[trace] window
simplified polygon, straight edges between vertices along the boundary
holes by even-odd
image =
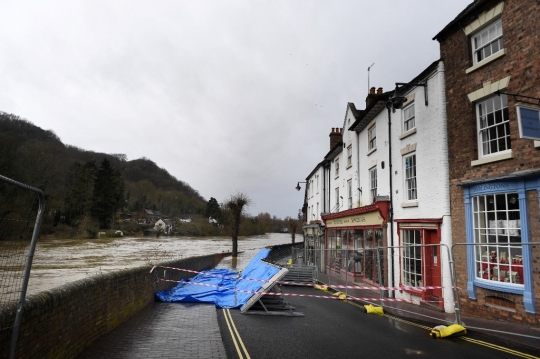
[[[374,124],[372,127],[368,129],[368,150],[372,150],[376,148],[376,127]]]
[[[503,94],[488,98],[488,99],[477,103],[477,117],[479,133],[478,132],[479,150],[479,156],[483,157],[511,149],[510,133],[507,96]]]
[[[503,43],[502,22],[500,19],[475,35],[471,36],[473,56],[474,62],[475,64],[504,49]]]
[[[420,230],[403,230],[402,243],[403,243],[402,250],[402,283],[406,286],[423,286],[422,277],[422,257],[421,255],[422,251],[420,234]]]
[[[349,145],[347,148],[347,167],[353,166],[352,165],[352,145]]]
[[[479,246],[475,246],[476,279],[523,285],[523,270],[521,238],[520,212],[518,193],[502,193],[472,197],[474,241]]]
[[[340,197],[339,196],[339,187],[335,189],[335,194],[336,204],[335,206],[336,212],[339,211],[339,206],[340,208],[339,201]]]
[[[335,176],[338,177],[339,175],[339,158],[336,158],[334,162],[335,166]]]
[[[370,188],[372,200],[373,200],[376,198],[377,194],[377,171],[376,167],[375,167],[370,170]]]
[[[416,171],[416,154],[404,157],[405,177],[406,200],[413,201],[417,200],[417,194]]]
[[[414,104],[411,105],[403,110],[403,132],[406,132],[414,128],[415,128],[415,113]]]
[[[352,197],[352,180],[348,180],[347,184],[348,198],[348,209],[352,209],[352,202],[353,204]]]

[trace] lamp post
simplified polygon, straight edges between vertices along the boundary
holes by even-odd
[[[305,193],[304,199],[304,203],[302,209],[301,208],[302,214],[302,220],[303,222],[307,222],[308,221],[307,214],[307,203],[306,199],[307,193]],[[305,182],[297,182],[297,186],[294,188],[298,191],[302,190],[301,189],[300,183],[306,183],[306,191],[307,189],[307,182],[303,181]]]
[[[427,82],[421,83],[397,83],[392,97],[387,100],[386,105],[388,113],[388,141],[389,147],[388,152],[389,176],[389,187],[390,193],[389,200],[390,204],[389,209],[390,235],[391,247],[390,245],[392,262],[391,281],[392,281],[391,286],[394,286],[394,237],[393,214],[393,194],[392,149],[391,113],[393,109],[401,109],[403,105],[407,100],[407,98],[399,94],[399,86],[412,86],[416,87],[419,86],[424,87],[425,103],[426,107],[428,105]]]

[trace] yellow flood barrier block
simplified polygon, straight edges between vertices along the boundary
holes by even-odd
[[[364,305],[364,306],[366,310],[367,314],[374,314],[383,316],[384,315],[384,311],[382,307],[378,307],[371,305],[373,304],[367,304],[369,305]]]
[[[458,324],[451,324],[453,325],[445,326],[442,325],[434,327],[431,331],[430,336],[434,339],[439,338],[443,338],[447,337],[464,335],[467,333],[465,328],[462,326]]]

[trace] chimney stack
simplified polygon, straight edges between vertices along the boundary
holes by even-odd
[[[367,109],[370,105],[372,103],[375,101],[377,97],[383,94],[383,89],[384,88],[380,87],[376,90],[376,88],[375,87],[371,87],[369,93],[366,98],[366,107]]]
[[[342,133],[343,129],[341,128],[332,128],[332,131],[329,136],[330,138],[330,149],[333,149],[338,143],[342,141]]]

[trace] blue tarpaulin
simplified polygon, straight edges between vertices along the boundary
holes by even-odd
[[[262,248],[254,257],[241,273],[228,269],[215,269],[203,272],[187,280],[183,280],[175,287],[167,291],[156,293],[156,297],[159,301],[168,302],[189,302],[212,303],[221,308],[239,308],[244,304],[253,296],[253,292],[259,291],[266,283],[264,281],[270,280],[274,275],[280,271],[280,268],[265,262],[261,260],[266,258],[271,250]],[[244,278],[256,279],[258,280],[247,280]],[[241,292],[237,291],[249,291],[249,293]],[[204,284],[210,286],[204,286],[199,284]]]

